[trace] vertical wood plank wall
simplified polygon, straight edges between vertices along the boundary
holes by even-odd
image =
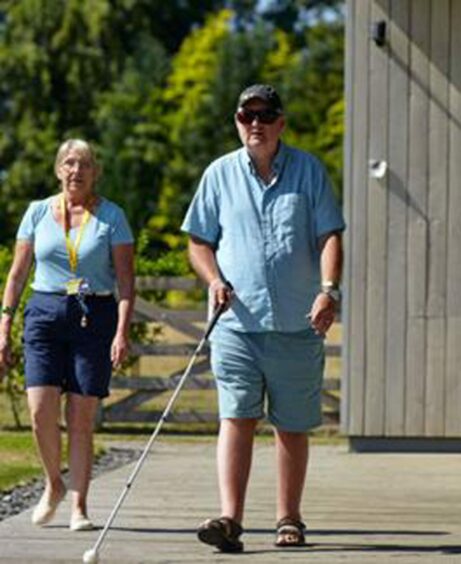
[[[461,0],[348,0],[346,34],[346,92],[345,211],[348,228],[345,238],[346,262],[345,283],[342,429],[352,437],[461,437],[461,51]],[[378,21],[386,21],[386,44],[379,48],[370,37],[371,25]],[[389,166],[384,178],[373,178],[369,173],[370,160],[385,160]]]
[[[351,112],[346,112],[345,119],[344,160],[344,172],[345,184],[352,185],[352,162],[353,154],[352,149],[353,131],[353,125]],[[351,190],[343,194],[343,210],[346,217],[352,217],[352,199]],[[354,20],[354,9],[355,5],[354,3],[349,6],[350,13],[345,23],[346,36],[352,36],[352,24]],[[349,41],[345,43],[345,60],[353,60],[354,56],[354,44]],[[350,77],[346,82],[345,98],[351,101],[353,90],[353,77]],[[351,361],[350,348],[342,347],[342,362],[349,366]],[[341,388],[342,394],[348,397],[349,393],[350,379],[343,379]],[[342,406],[343,410],[342,416],[344,420],[349,420],[350,406],[349,402],[343,402]],[[344,278],[349,280],[351,277],[351,262],[347,261],[344,265]],[[349,295],[343,292],[343,299],[342,303],[343,311],[348,309],[349,305]],[[347,247],[351,247],[352,241],[349,237],[350,232],[346,231],[344,241]],[[347,320],[343,318],[343,331],[346,324]],[[346,334],[350,332],[350,327],[345,330]]]
[[[386,286],[387,226],[387,193],[381,181],[366,176],[368,197],[367,215],[369,226],[367,240],[366,263],[367,267],[366,288],[373,288],[373,292],[366,291],[366,326],[373,329],[365,333],[367,365],[374,366],[374,378],[366,380],[365,393],[365,431],[367,435],[382,435],[384,431],[385,361]],[[370,49],[370,63],[368,87],[369,103],[369,131],[368,136],[369,158],[388,160],[388,88],[389,84],[388,69],[388,54],[382,49]],[[372,2],[370,8],[371,21],[379,21],[386,17],[390,6],[390,0],[383,0],[379,2]]]
[[[429,104],[429,175],[428,198],[429,231],[428,260],[428,289],[426,310],[427,322],[427,357],[425,407],[425,436],[444,436],[445,364],[446,316],[450,313],[446,311],[447,241],[448,145],[448,80],[449,28],[449,8],[450,0],[439,0],[431,5],[431,41],[430,46],[431,54],[429,76],[430,99]]]
[[[409,78],[407,70],[409,63],[409,3],[405,1],[392,3],[392,19],[389,23],[389,40],[391,56],[389,58],[389,100],[388,104],[389,138],[388,161],[393,164],[389,171],[387,190],[388,204],[387,235],[386,318],[385,365],[385,435],[404,435],[405,366],[406,300],[407,287],[406,282],[407,248],[405,243],[407,238],[407,201],[406,188],[408,181],[408,144]]]
[[[363,190],[348,190],[345,195],[350,204],[348,223],[355,226],[346,230],[346,249],[350,250],[349,260],[345,262],[350,264],[347,297],[349,305],[345,309],[345,318],[346,334],[354,335],[358,338],[348,340],[348,359],[345,365],[350,367],[348,382],[348,425],[352,434],[362,433],[364,423],[364,399],[366,362],[365,353],[365,311],[367,215],[367,193]],[[362,107],[362,111],[353,115],[347,110],[352,129],[347,140],[351,143],[349,180],[352,186],[361,186],[367,173],[368,149],[367,139],[368,135],[368,103],[366,79],[369,67],[368,47],[369,2],[356,3],[352,1],[349,11],[351,16],[349,32],[352,39],[350,43],[353,56],[345,61],[355,61],[354,65],[349,64],[348,71],[352,75],[348,81],[351,107]],[[353,309],[355,314],[347,317],[347,312]]]
[[[407,257],[406,282],[407,286],[406,321],[406,347],[405,356],[406,382],[404,403],[405,407],[405,435],[412,436],[424,435],[425,368],[426,364],[426,333],[425,310],[427,287],[427,275],[428,221],[427,212],[429,109],[429,93],[427,87],[429,80],[430,32],[430,20],[431,0],[422,0],[418,2],[411,2],[410,11],[410,24],[411,36],[410,49],[411,71],[409,110],[409,139],[418,139],[417,143],[408,143],[408,182],[407,186],[408,198],[408,236],[406,241]]]
[[[446,393],[445,434],[461,436],[461,419],[460,415],[461,397],[461,346],[460,342],[461,328],[461,294],[460,290],[461,268],[461,120],[461,1],[452,3],[450,18],[451,29],[450,62],[449,107],[449,165],[448,169],[449,179],[448,215],[447,280],[447,309],[449,313],[447,321],[446,362]]]

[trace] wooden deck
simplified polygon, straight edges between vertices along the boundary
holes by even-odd
[[[461,561],[461,454],[349,454],[344,446],[313,446],[308,486],[303,505],[304,517],[308,525],[308,545],[302,548],[281,551],[273,546],[275,478],[273,445],[267,440],[257,442],[248,496],[244,535],[245,551],[242,555],[222,555],[196,540],[195,529],[202,519],[216,515],[218,505],[214,461],[215,442],[175,442],[160,436],[123,505],[100,551],[100,562],[115,564],[154,563],[160,564],[207,563],[234,563],[277,564],[281,562],[353,564],[455,564]],[[30,510],[0,523],[0,561],[4,564],[68,564],[81,562],[83,552],[92,547],[99,532],[71,533],[68,529],[69,503],[67,499],[59,509],[54,522],[45,528],[33,528],[30,523]],[[97,525],[102,526],[126,482],[131,468],[125,467],[98,477],[92,484],[89,503],[91,515]]]

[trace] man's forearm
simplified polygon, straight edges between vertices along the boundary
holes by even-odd
[[[208,285],[209,285],[215,280],[220,278],[219,268],[218,267],[215,256],[215,252],[212,246],[198,239],[190,237],[188,248],[189,258],[193,268],[199,277]]]
[[[222,280],[216,260],[214,248],[210,244],[192,237],[191,237],[188,244],[189,258],[192,266],[199,277],[206,283],[209,288],[209,299],[213,310],[219,305],[227,309],[230,305],[233,295],[233,291],[231,287]]]
[[[333,233],[326,237],[321,243],[321,274],[322,282],[331,282],[339,284],[341,278],[342,270],[343,256],[341,235],[338,233]]]

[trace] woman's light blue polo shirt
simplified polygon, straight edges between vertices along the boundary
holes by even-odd
[[[323,235],[345,229],[345,224],[323,165],[311,154],[281,144],[273,163],[274,179],[268,186],[257,175],[245,147],[215,160],[205,171],[183,222],[182,230],[213,245],[216,250],[216,257],[222,276],[234,285],[235,295],[231,308],[221,318],[221,323],[233,330],[251,332],[271,331],[292,332],[304,330],[307,326],[306,316],[320,288],[320,256],[318,241]]]
[[[65,283],[74,277],[84,277],[89,281],[91,292],[114,292],[116,279],[111,251],[114,245],[133,243],[133,236],[123,210],[119,206],[102,197],[84,230],[79,249],[77,272],[73,275],[70,268],[63,227],[53,218],[51,204],[54,196],[46,199],[32,202],[27,209],[17,232],[17,240],[27,240],[33,242],[36,267],[33,281],[31,285],[34,290],[45,292],[65,292]],[[75,241],[79,228],[72,228],[70,232],[71,239]]]

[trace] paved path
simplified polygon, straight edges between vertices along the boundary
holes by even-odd
[[[309,526],[309,545],[303,548],[281,551],[273,547],[274,495],[273,446],[267,442],[257,443],[246,514],[245,553],[240,555],[221,555],[196,540],[195,527],[203,518],[216,515],[217,502],[213,443],[164,443],[160,437],[125,502],[100,552],[100,562],[115,564],[153,563],[162,564],[203,562],[267,564],[292,562],[405,564],[461,563],[461,454],[349,454],[343,446],[318,446],[313,449],[308,488],[304,502],[304,513]],[[54,522],[46,528],[37,529],[30,526],[30,510],[0,523],[0,563],[81,563],[82,553],[93,545],[98,532],[72,533],[67,529],[68,505],[66,500],[60,508]],[[131,465],[98,477],[92,484],[90,503],[92,517],[97,524],[103,524],[126,481]]]

